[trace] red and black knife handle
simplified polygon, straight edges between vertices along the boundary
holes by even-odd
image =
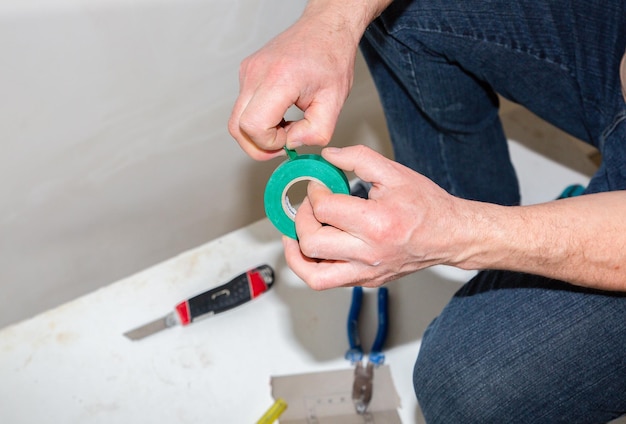
[[[181,325],[187,325],[199,318],[204,316],[217,314],[228,310],[243,304],[257,297],[271,288],[274,282],[274,270],[268,265],[262,265],[239,275],[230,281],[206,292],[200,294],[178,304],[175,308],[177,314]]]

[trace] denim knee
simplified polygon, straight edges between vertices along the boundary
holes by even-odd
[[[609,422],[626,412],[626,357],[622,351],[626,341],[626,294],[599,291],[581,288],[542,277],[503,271],[484,271],[462,287],[425,332],[414,369],[413,380],[417,400],[428,423],[530,423],[537,424]]]
[[[504,411],[499,411],[503,405],[507,405],[511,395],[504,392],[492,392],[480,390],[490,386],[489,376],[497,378],[497,374],[491,373],[488,369],[478,373],[474,367],[470,372],[461,364],[453,362],[453,358],[447,358],[452,361],[446,364],[442,363],[440,356],[437,361],[432,361],[430,357],[419,355],[415,365],[413,377],[414,389],[421,409],[427,423],[431,424],[466,423],[513,423]],[[482,375],[482,380],[477,376]]]
[[[498,411],[502,406],[507,404],[511,394],[481,390],[481,387],[491,387],[490,378],[497,378],[497,374],[488,369],[478,370],[474,367],[469,368],[444,351],[440,351],[435,354],[423,349],[418,356],[414,367],[413,380],[414,388],[418,402],[427,423],[431,424],[444,423],[511,423],[506,419],[502,420],[502,411]]]

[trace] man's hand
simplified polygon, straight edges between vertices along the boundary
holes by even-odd
[[[288,264],[297,275],[315,289],[325,289],[333,287],[351,285],[377,286],[411,272],[436,264],[452,261],[449,250],[452,236],[448,223],[452,221],[459,223],[457,203],[463,201],[450,195],[427,178],[363,146],[354,146],[341,149],[329,148],[323,150],[323,156],[333,164],[347,171],[354,171],[358,177],[373,184],[368,200],[351,196],[331,193],[328,189],[317,183],[310,183],[307,197],[296,213],[296,225],[299,241],[284,238],[285,253]]]
[[[457,198],[449,194],[425,177],[362,146],[355,146],[342,149],[328,148],[321,153],[328,161],[373,184],[368,200],[334,193],[319,184],[310,183],[307,197],[296,213],[296,229],[300,241],[283,238],[287,263],[298,276],[314,289],[324,289],[341,286],[360,285],[373,287],[431,265],[444,264],[466,269],[501,269],[542,275],[582,286],[608,290],[626,291],[626,194],[622,191],[584,195],[530,206],[502,206]]]
[[[240,68],[240,92],[229,121],[229,131],[246,153],[258,161],[275,157],[285,145],[293,149],[301,144],[310,145],[326,145],[330,141],[341,109],[351,88],[358,43],[347,30],[330,27],[317,16],[310,18],[306,15],[294,25],[272,40],[263,48],[243,61]],[[293,122],[285,122],[283,118],[286,112],[293,104],[305,113],[303,119]]]
[[[268,43],[260,50],[243,61],[240,67],[240,92],[233,109],[228,126],[230,132],[245,152],[255,159],[264,160],[280,155],[283,146],[294,148],[302,144],[324,146],[330,141],[340,112],[352,86],[355,61],[359,40],[368,25],[392,0],[372,0],[365,2],[361,0],[310,0],[303,14],[296,23]],[[293,122],[284,122],[286,110],[295,105],[304,113],[303,119]]]

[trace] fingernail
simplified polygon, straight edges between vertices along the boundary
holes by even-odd
[[[309,183],[309,187],[308,185],[307,190],[314,190],[327,189],[327,187],[323,184],[322,183],[315,180],[310,180]]]
[[[326,147],[324,150],[329,153],[334,154],[340,153],[342,149],[337,147]]]
[[[287,143],[287,147],[290,149],[294,149],[302,146],[303,145],[302,141],[296,140],[288,142]]]

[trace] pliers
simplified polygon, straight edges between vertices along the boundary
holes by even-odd
[[[384,363],[385,357],[382,351],[387,335],[388,327],[388,289],[384,287],[379,288],[377,297],[378,309],[378,327],[375,339],[370,352],[368,363],[364,366],[362,361],[364,354],[359,335],[359,319],[361,308],[363,293],[363,287],[353,287],[351,306],[348,317],[347,328],[348,338],[350,347],[345,356],[355,367],[354,380],[352,394],[352,398],[357,414],[365,414],[372,397],[374,368]]]

